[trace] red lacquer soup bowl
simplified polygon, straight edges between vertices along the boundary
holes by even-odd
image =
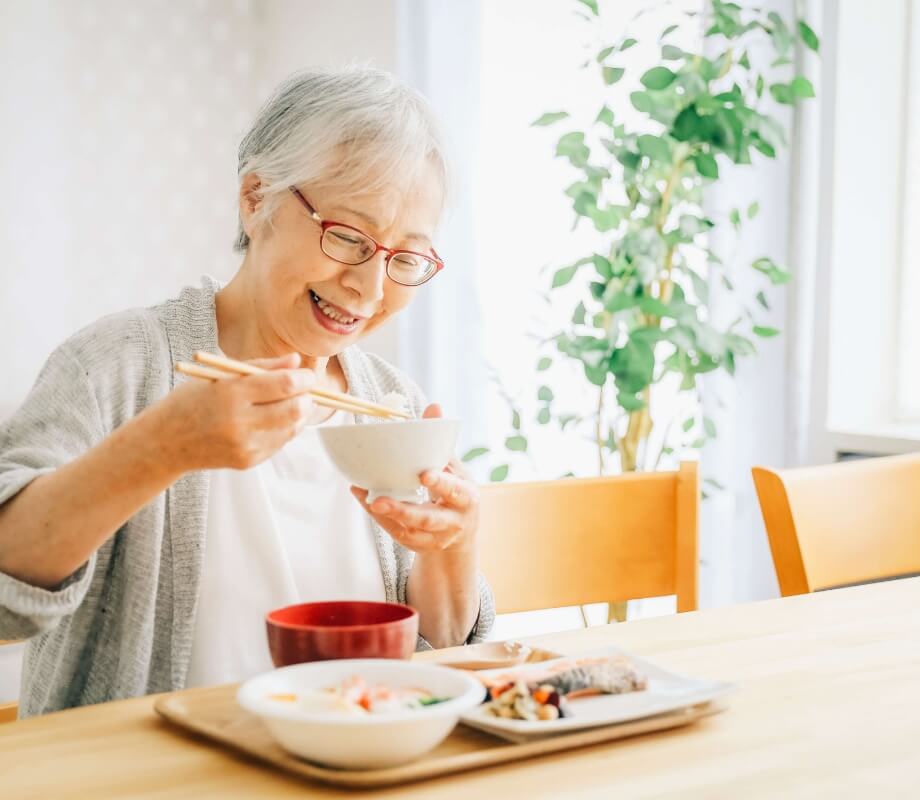
[[[418,633],[419,615],[413,608],[402,604],[358,601],[336,601],[299,604],[271,611],[266,618],[269,648],[274,665],[280,667],[305,662],[335,659],[377,658],[409,659],[415,650]]]

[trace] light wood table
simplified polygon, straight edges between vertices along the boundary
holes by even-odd
[[[531,641],[563,652],[576,653],[614,643],[684,673],[739,682],[728,711],[687,728],[372,793],[381,797],[486,798],[763,798],[920,797],[920,578],[539,637]],[[0,727],[0,798],[149,798],[354,797],[363,793],[339,791],[286,777],[169,727],[154,715],[151,697],[68,711]]]

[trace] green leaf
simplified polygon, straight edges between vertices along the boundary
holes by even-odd
[[[602,68],[602,74],[604,82],[608,86],[617,83],[622,78],[625,73],[625,69],[618,67],[610,67],[606,66]]]
[[[606,258],[596,253],[592,258],[593,263],[599,275],[603,278],[608,280],[613,277],[613,268],[611,262]]]
[[[765,338],[770,338],[776,336],[780,333],[779,329],[762,326],[754,326],[752,330],[755,335]]]
[[[622,393],[636,394],[648,386],[653,381],[655,364],[654,351],[648,342],[643,339],[630,338],[623,346],[614,350],[609,361],[610,371],[614,374],[618,390]]]
[[[735,228],[739,228],[741,224],[741,217],[740,213],[738,209],[732,209],[729,215],[729,219],[731,223]]]
[[[758,98],[762,96],[764,88],[764,79],[762,75],[758,74],[755,85],[755,91]]]
[[[552,358],[548,357],[543,357],[539,359],[537,366],[537,371],[544,371],[548,369],[552,364]]]
[[[568,112],[562,111],[557,112],[549,112],[545,113],[531,124],[533,126],[548,126],[569,116]]]
[[[520,413],[516,410],[514,410],[512,416],[512,426],[514,430],[520,430],[521,426],[521,418]]]
[[[679,28],[680,25],[674,24],[667,27],[662,33],[659,38],[659,41],[662,40]]]
[[[565,414],[559,416],[558,420],[561,430],[564,431],[569,424],[578,419],[577,415],[573,414]]]
[[[645,407],[645,403],[638,395],[625,392],[619,392],[617,396],[617,401],[621,408],[627,412],[638,411]]]
[[[607,380],[608,371],[605,365],[593,366],[586,363],[584,365],[584,370],[586,377],[591,384],[598,386],[604,386]]]
[[[585,323],[586,313],[586,309],[583,302],[578,303],[572,317],[572,324],[581,325]]]
[[[814,88],[811,82],[803,76],[796,76],[789,85],[789,87],[795,97],[801,99],[814,98],[815,94]]]
[[[636,110],[645,113],[650,113],[655,109],[656,105],[651,96],[647,92],[637,91],[630,94],[630,99],[631,103]]]
[[[461,460],[464,462],[468,462],[480,457],[490,452],[489,448],[485,447],[477,447],[471,449],[464,454]]]
[[[641,154],[647,157],[652,161],[660,163],[669,163],[671,160],[671,151],[670,146],[665,139],[649,134],[643,134],[638,137],[637,142],[637,146]]]
[[[539,387],[537,394],[537,399],[544,402],[551,402],[554,398],[554,394],[550,387],[544,385]]]
[[[667,67],[659,66],[651,69],[644,73],[640,79],[642,85],[651,90],[663,90],[672,84],[677,75]]]
[[[756,348],[751,340],[739,335],[730,333],[725,335],[726,345],[730,348],[730,352],[743,356],[755,355]]]
[[[694,449],[700,449],[706,444],[706,440],[703,436],[694,440],[689,446]]]
[[[750,204],[747,210],[747,217],[749,220],[754,219],[757,215],[759,211],[760,207],[758,202],[754,202]]]
[[[595,206],[588,209],[588,215],[597,230],[602,233],[612,230],[618,227],[623,218],[624,213],[627,209],[620,206],[608,206],[602,209]]]
[[[774,158],[776,155],[776,151],[773,146],[761,140],[755,140],[754,145],[755,148],[769,158]]]
[[[587,163],[590,154],[590,150],[584,142],[584,133],[580,132],[571,132],[562,136],[557,143],[556,152],[557,156],[568,158],[571,163],[577,167],[584,167]]]
[[[509,451],[524,452],[527,450],[528,444],[526,437],[518,435],[507,437],[505,441],[505,446]]]
[[[810,49],[815,52],[819,52],[820,43],[818,37],[811,27],[803,20],[798,20],[798,28],[800,37],[804,44]]]
[[[574,277],[580,265],[576,264],[566,267],[564,267],[556,271],[553,277],[552,284],[552,288],[557,288],[568,284]]]
[[[622,52],[627,50],[637,44],[637,40],[634,38],[627,38],[620,46],[620,51]]]
[[[577,0],[581,3],[587,7],[595,16],[599,15],[597,0]]]
[[[756,270],[763,273],[775,285],[780,285],[788,283],[791,279],[791,274],[776,264],[769,258],[763,257],[756,260],[752,263],[752,267]]]
[[[503,481],[507,478],[509,470],[509,465],[506,464],[495,467],[490,474],[490,482],[499,482]]]
[[[770,306],[769,305],[766,297],[763,291],[759,291],[756,296],[757,301],[764,309],[769,310]]]
[[[715,158],[711,155],[707,153],[699,153],[693,158],[698,172],[701,176],[712,179],[717,179],[719,175],[718,165]]]
[[[694,425],[696,421],[692,417],[687,419],[683,422],[681,427],[684,432],[689,432]]]
[[[608,106],[604,105],[598,114],[595,122],[601,123],[612,127],[614,123],[614,114]]]
[[[703,422],[704,430],[707,436],[714,439],[717,435],[716,427],[713,421],[709,417],[704,417]]]
[[[703,278],[694,270],[688,270],[696,297],[701,303],[708,304],[709,300],[709,286],[707,281]]]
[[[773,97],[778,103],[790,105],[794,104],[796,97],[790,86],[791,85],[778,83],[770,85],[770,92]]]
[[[673,45],[667,44],[662,47],[661,55],[664,60],[678,60],[683,58],[688,55],[686,52],[679,47]]]
[[[543,425],[548,424],[551,420],[551,413],[549,407],[544,407],[539,410],[537,417],[537,422]]]
[[[597,54],[596,59],[597,63],[601,63],[617,48],[614,46],[609,46],[604,48]]]

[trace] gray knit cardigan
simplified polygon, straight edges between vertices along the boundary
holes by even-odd
[[[190,472],[140,510],[73,575],[50,591],[0,573],[0,639],[28,639],[19,715],[29,716],[82,705],[183,688],[189,664],[206,533],[208,472]],[[0,505],[36,478],[82,455],[118,427],[169,392],[176,382],[175,363],[191,359],[195,350],[217,351],[217,329],[214,298],[220,284],[205,276],[201,288],[190,287],[162,305],[110,315],[80,331],[51,354],[23,406],[0,427]],[[339,355],[352,394],[372,401],[393,390],[409,398],[413,413],[420,416],[425,402],[417,385],[382,360],[353,347]],[[372,523],[388,600],[404,602],[413,555]],[[481,641],[494,621],[494,602],[486,582],[480,577],[480,615],[468,641]]]

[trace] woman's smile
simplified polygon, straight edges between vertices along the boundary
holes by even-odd
[[[343,336],[353,334],[362,326],[366,318],[356,314],[340,306],[331,303],[311,289],[307,291],[311,301],[310,305],[314,317],[320,326],[332,333]]]

